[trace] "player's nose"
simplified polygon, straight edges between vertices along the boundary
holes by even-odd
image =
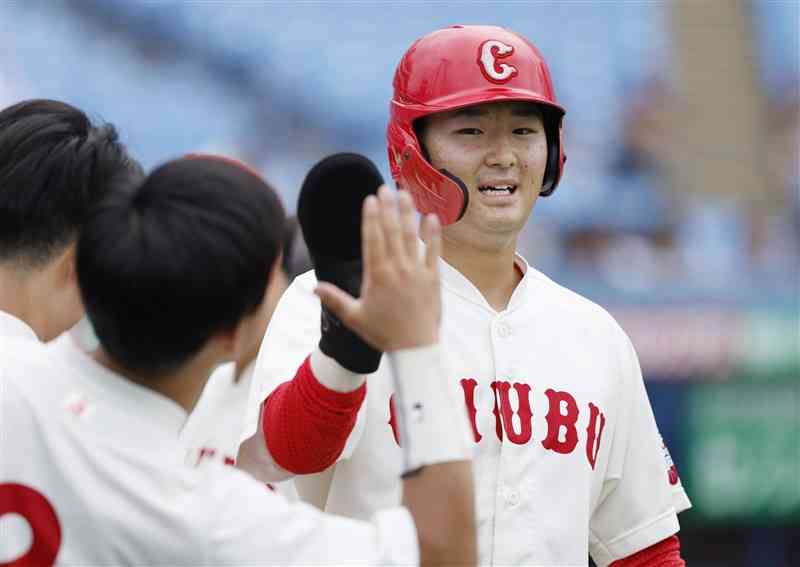
[[[507,136],[502,135],[493,137],[487,150],[485,161],[486,165],[492,167],[509,168],[516,165],[516,158],[511,141]]]

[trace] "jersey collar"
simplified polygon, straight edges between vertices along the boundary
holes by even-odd
[[[135,412],[137,421],[142,420],[155,425],[160,429],[168,431],[170,435],[174,434],[176,439],[188,416],[187,412],[174,401],[150,389],[135,383],[103,366],[96,361],[88,354],[81,350],[74,340],[60,344],[60,355],[70,366],[87,386],[123,412]]]
[[[40,341],[32,328],[23,321],[12,315],[4,311],[0,311],[0,337],[13,338],[36,341]]]
[[[482,307],[493,313],[497,313],[488,303],[481,293],[470,280],[455,268],[440,258],[440,273],[443,286],[465,299]],[[511,311],[520,303],[531,278],[533,272],[525,259],[517,253],[515,257],[515,265],[522,274],[522,278],[512,294],[508,305],[505,311]]]

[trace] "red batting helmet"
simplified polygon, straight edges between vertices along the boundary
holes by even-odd
[[[528,41],[515,33],[497,26],[455,26],[433,32],[416,41],[403,56],[395,72],[393,97],[390,104],[390,119],[387,131],[389,161],[393,178],[399,187],[410,191],[420,212],[437,214],[444,225],[460,220],[468,204],[468,192],[463,182],[446,170],[436,170],[426,160],[413,126],[417,119],[432,114],[487,102],[506,101],[526,101],[538,104],[542,110],[548,146],[548,158],[540,195],[547,196],[554,191],[562,174],[565,157],[561,140],[561,127],[564,109],[557,104],[548,68],[540,52]]]

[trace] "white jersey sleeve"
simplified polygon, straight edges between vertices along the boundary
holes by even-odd
[[[665,460],[663,442],[659,433],[645,387],[635,350],[627,336],[620,330],[623,337],[620,359],[620,416],[611,446],[607,470],[601,493],[590,521],[590,554],[599,567],[604,567],[616,560],[629,556],[674,534],[679,530],[677,513],[689,507],[690,503],[678,481],[669,475]]]
[[[249,478],[240,478],[238,482],[217,483],[219,509],[215,516],[215,530],[209,542],[208,564],[221,565],[260,564],[265,563],[280,565],[415,565],[420,562],[416,531],[411,515],[406,508],[394,508],[381,511],[374,515],[370,523],[326,514],[306,503],[291,503],[269,492]]]
[[[239,452],[240,467],[263,481],[281,481],[290,474],[276,465],[268,465],[272,460],[262,439],[260,424],[261,403],[281,384],[293,378],[298,368],[317,346],[321,335],[320,326],[320,301],[313,291],[317,283],[313,270],[297,277],[283,294],[272,316],[258,355],[252,379]],[[349,458],[363,432],[365,405],[359,411],[356,424],[339,459]],[[255,466],[261,470],[252,470]]]

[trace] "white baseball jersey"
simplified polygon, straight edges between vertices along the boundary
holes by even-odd
[[[194,467],[185,466],[183,449],[178,436],[187,416],[182,408],[169,399],[110,372],[77,349],[46,349],[20,321],[0,312],[0,456],[0,564],[21,559],[21,564],[97,565],[356,564],[406,564],[418,562],[416,532],[409,512],[400,507],[377,514],[372,523],[327,516],[305,503],[289,503],[242,472],[209,459]]]
[[[213,459],[230,466],[235,464],[244,423],[244,418],[255,362],[255,360],[242,371],[240,377],[235,381],[235,363],[224,364],[215,370],[207,382],[199,399],[181,431],[180,438],[186,450],[187,463],[192,466],[196,466],[205,459]],[[290,500],[297,500],[297,493],[290,478],[286,481],[269,483],[269,487]]]
[[[635,353],[628,337],[605,310],[550,280],[518,257],[517,264],[524,274],[506,309],[497,313],[468,279],[442,261],[443,311],[442,345],[452,375],[444,376],[463,398],[471,418],[477,454],[474,464],[480,564],[586,565],[589,552],[601,567],[662,540],[679,530],[676,514],[690,505],[678,480],[671,486],[661,442]],[[375,375],[369,377],[365,406],[346,450],[335,467],[326,507],[327,511],[362,519],[382,508],[397,506],[401,493],[397,478],[401,463],[391,405],[391,382],[385,358]],[[256,433],[259,405],[280,382],[285,380],[319,340],[319,303],[312,291],[316,283],[312,271],[297,278],[281,299],[268,328],[257,363],[248,409],[245,439]]]

